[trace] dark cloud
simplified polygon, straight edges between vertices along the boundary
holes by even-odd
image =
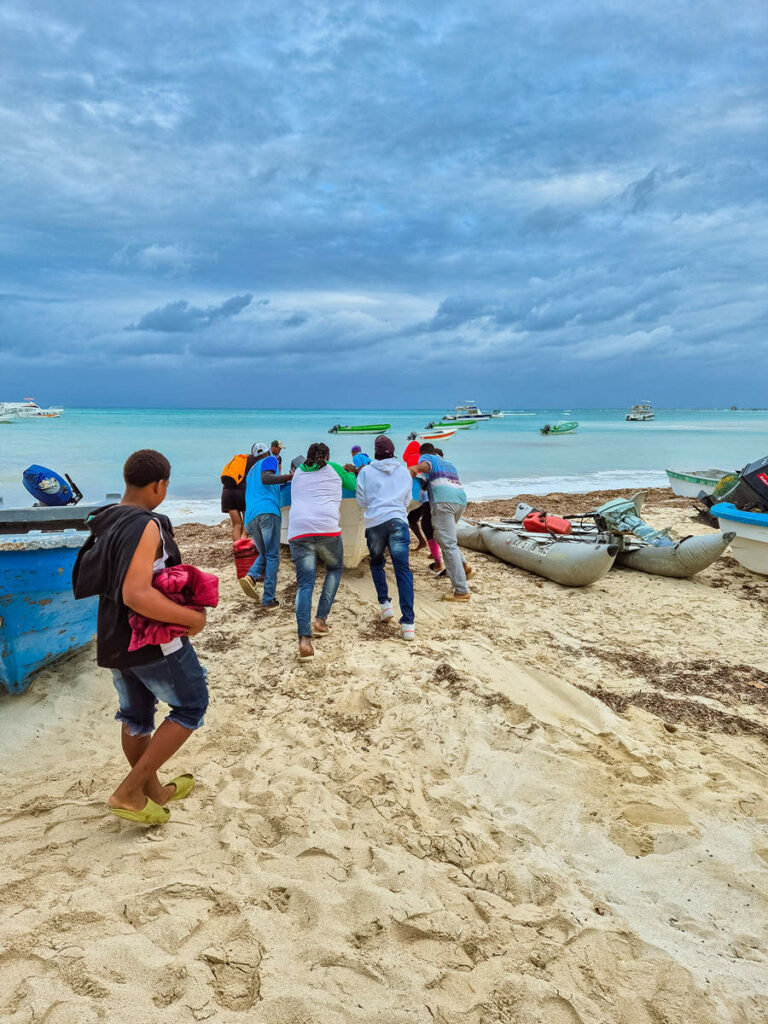
[[[621,351],[643,350],[645,365],[665,379],[670,357],[688,365],[679,401],[702,400],[702,379],[729,348],[734,366],[747,366],[765,352],[763,277],[768,211],[764,150],[766,25],[758,0],[738,0],[736,8],[714,3],[576,4],[552,0],[544,17],[536,6],[427,0],[243,5],[146,5],[138,19],[132,0],[112,0],[109,19],[87,5],[7,0],[0,11],[5,48],[0,100],[3,215],[0,292],[20,299],[0,302],[0,379],[32,349],[67,381],[80,381],[82,365],[128,366],[133,359],[161,366],[183,357],[190,375],[178,402],[204,401],[214,363],[262,361],[290,368],[274,385],[296,387],[294,361],[333,363],[343,396],[357,385],[361,366],[372,368],[365,401],[388,403],[384,387],[405,387],[380,369],[430,361],[430,374],[416,374],[422,389],[451,387],[479,352],[524,374],[528,350],[554,353],[545,382],[531,362],[531,385],[545,402],[557,379],[567,388],[577,367],[610,359],[615,382],[622,378]],[[588,377],[589,401],[606,400]]]
[[[145,330],[172,333],[179,332],[184,333],[198,331],[219,321],[228,319],[237,315],[251,304],[252,294],[235,295],[217,306],[209,306],[204,309],[190,305],[186,300],[176,300],[147,313],[135,324],[130,325],[126,330]]]

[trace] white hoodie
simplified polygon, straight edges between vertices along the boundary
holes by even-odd
[[[407,522],[407,511],[412,497],[412,478],[406,467],[398,460],[393,458],[374,461],[363,467],[357,477],[356,497],[358,503],[363,510],[366,529],[394,519],[400,519]]]

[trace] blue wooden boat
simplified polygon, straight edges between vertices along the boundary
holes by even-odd
[[[11,693],[19,693],[27,688],[36,672],[61,658],[77,651],[95,638],[98,598],[75,601],[72,593],[71,574],[78,551],[88,536],[84,520],[94,508],[81,506],[75,515],[75,509],[7,509],[0,514],[0,684]]]

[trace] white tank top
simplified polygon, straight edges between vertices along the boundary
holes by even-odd
[[[153,567],[153,575],[165,569],[168,556],[165,540],[165,536],[162,527],[158,523],[158,528],[160,533],[162,546],[162,556],[154,560]],[[180,637],[177,637],[167,643],[159,645],[164,656],[165,656],[181,649],[183,645]]]

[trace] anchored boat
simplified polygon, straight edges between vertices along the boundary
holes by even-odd
[[[337,424],[330,428],[329,433],[334,434],[380,434],[385,433],[391,429],[391,424],[376,424],[360,425],[354,426]]]
[[[632,406],[630,410],[625,417],[626,421],[642,422],[654,420],[655,414],[651,402],[641,402]]]
[[[416,440],[425,441],[444,440],[449,438],[456,433],[456,428],[433,432],[426,432],[418,433],[414,431],[408,435],[408,441]]]
[[[546,424],[540,430],[541,434],[546,436],[553,435],[557,435],[573,433],[579,425],[577,421],[572,421],[553,424]]]

